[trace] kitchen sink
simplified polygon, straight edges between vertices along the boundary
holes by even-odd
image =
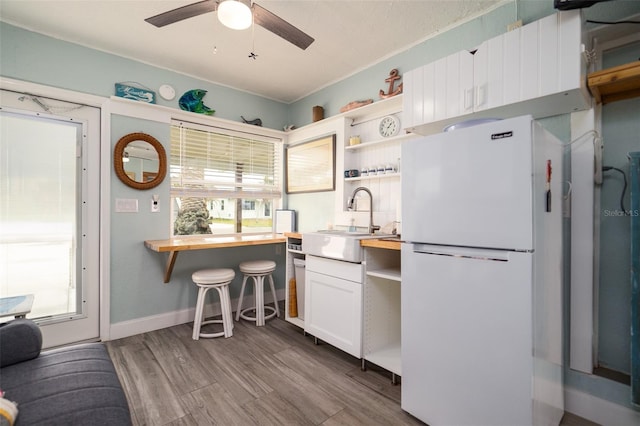
[[[391,235],[383,234],[370,234],[366,232],[335,230],[322,230],[303,234],[302,239],[302,251],[306,254],[313,255],[340,260],[359,263],[363,261],[364,250],[360,245],[360,240],[364,239],[381,238],[388,237]]]

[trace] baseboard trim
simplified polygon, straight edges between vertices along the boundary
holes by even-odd
[[[609,426],[621,426],[636,425],[640,424],[640,413],[629,408],[571,388],[565,388],[565,410],[571,413],[596,423]]]
[[[191,307],[186,309],[175,311],[114,323],[110,325],[109,341],[169,327],[186,323],[192,322],[195,315],[195,307]],[[221,313],[219,302],[205,305],[205,316],[215,316]],[[285,298],[285,289],[277,289],[276,294],[279,301]],[[237,307],[238,299],[232,299],[231,304],[233,308]],[[250,293],[245,296],[245,306],[251,306],[246,300],[251,297]],[[269,296],[267,296],[267,304],[271,300],[269,291]],[[281,316],[284,318],[285,313],[281,311]]]

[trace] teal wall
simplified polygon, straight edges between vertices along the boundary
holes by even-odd
[[[135,82],[151,88],[157,88],[163,84],[173,85],[177,95],[173,101],[166,101],[157,95],[157,104],[178,109],[178,97],[188,90],[198,88],[208,90],[204,100],[204,104],[216,110],[217,117],[241,122],[240,116],[261,118],[265,127],[281,129],[286,125],[288,106],[275,101],[159,68],[125,58],[55,39],[0,22],[0,72],[1,76],[107,97],[114,95],[115,91],[114,84],[118,82]]]
[[[624,214],[620,202],[624,187],[624,178],[619,172],[611,170],[603,173],[604,179],[601,189],[600,228],[601,237],[600,244],[599,305],[599,362],[601,366],[629,374],[630,370],[630,302],[631,298],[630,269],[630,217]],[[623,170],[629,181],[629,164],[627,153],[640,150],[640,99],[636,98],[605,105],[602,110],[602,133],[604,149],[603,166],[611,166]],[[629,45],[609,51],[603,58],[603,69],[635,61],[640,58],[640,41]],[[629,209],[629,186],[623,198],[624,209]]]
[[[163,273],[166,254],[159,254],[144,248],[142,241],[149,239],[162,239],[170,237],[169,214],[169,179],[153,190],[139,191],[127,187],[111,173],[111,304],[110,310],[111,324],[187,308],[195,306],[196,291],[190,277],[194,270],[206,267],[235,267],[241,260],[262,259],[276,260],[279,266],[273,276],[278,288],[283,288],[285,276],[283,243],[277,255],[275,245],[227,249],[207,250],[179,255],[170,284],[163,284]],[[265,127],[281,129],[286,124],[287,105],[226,87],[217,85],[113,55],[55,39],[0,22],[0,76],[107,97],[114,95],[114,82],[137,82],[149,87],[157,87],[165,83],[171,84],[179,95],[192,88],[202,88],[209,91],[204,99],[206,104],[216,110],[217,117],[241,122],[240,115],[262,118]],[[145,132],[159,140],[168,152],[169,126],[165,124],[113,115],[111,125],[111,151],[122,135],[134,132]],[[139,199],[139,213],[115,213],[114,207],[117,198]],[[160,194],[161,213],[149,213],[151,194]],[[238,296],[242,277],[237,276],[231,287],[231,297]],[[159,105],[177,108],[178,97],[170,102],[158,97],[157,101]]]
[[[253,246],[184,252],[178,255],[170,283],[164,285],[164,270],[167,254],[154,252],[145,248],[142,241],[153,239],[166,239],[171,236],[170,213],[170,182],[167,178],[157,187],[144,191],[133,189],[125,185],[112,172],[111,177],[111,238],[110,261],[111,304],[110,317],[112,323],[116,323],[194,307],[198,294],[191,278],[192,272],[204,268],[230,267],[236,269],[237,274],[230,288],[232,299],[239,295],[243,276],[238,271],[237,266],[240,261],[264,259],[275,261],[278,266],[273,275],[277,288],[283,288],[285,277],[284,244],[280,243],[277,251],[276,245]],[[111,115],[111,152],[121,136],[133,132],[147,133],[158,139],[169,153],[170,125],[118,115]],[[138,199],[139,213],[115,213],[115,199]],[[160,194],[160,213],[149,212],[152,194]]]
[[[209,90],[204,102],[215,109],[217,117],[240,121],[240,115],[262,118],[265,127],[279,129],[290,123],[299,127],[311,122],[311,108],[315,105],[324,106],[326,116],[336,115],[342,106],[353,100],[372,98],[377,100],[379,89],[386,89],[385,79],[392,68],[398,68],[401,74],[418,66],[463,49],[471,49],[485,40],[505,31],[507,24],[521,18],[526,24],[554,12],[551,0],[521,0],[516,3],[508,3],[479,18],[436,36],[410,49],[293,103],[287,105],[250,94],[77,45],[61,41],[0,22],[0,75],[11,78],[103,96],[112,96],[114,82],[137,82],[149,87],[156,87],[169,82],[179,94],[196,87]],[[169,236],[169,184],[167,180],[157,188],[146,191],[137,191],[124,186],[112,173],[111,185],[111,323],[150,316],[194,306],[196,297],[190,278],[191,272],[198,268],[235,265],[241,260],[263,258],[272,259],[282,264],[285,257],[272,246],[207,250],[179,256],[170,285],[161,283],[165,257],[144,248],[141,242],[146,239],[161,239]],[[605,137],[605,164],[620,164],[622,142],[608,143],[617,139],[637,142],[640,129],[626,124],[639,122],[633,112],[638,111],[638,101],[625,101],[605,108],[603,117]],[[629,406],[629,387],[608,380],[566,369],[567,386],[625,406]],[[134,131],[149,132],[168,147],[168,125],[120,116],[114,116],[111,125],[113,148],[119,136]],[[591,19],[612,20],[640,13],[640,1],[618,0],[585,9],[585,15]],[[622,279],[625,271],[609,273],[603,281],[612,295],[612,308],[626,302]],[[565,116],[542,121],[544,125],[564,141],[569,139],[569,119]],[[138,198],[141,212],[135,214],[113,212],[115,198]],[[623,322],[612,313],[602,325],[600,334],[625,333]],[[610,207],[610,197],[615,198],[618,182],[612,177],[603,186],[603,208]],[[607,254],[610,242],[603,238],[602,249],[605,268],[615,269],[616,253]],[[289,198],[289,208],[308,209],[309,197],[304,195]],[[161,212],[151,214],[148,207],[151,194],[161,194]],[[333,205],[332,193],[325,193],[313,209]],[[177,100],[170,102],[159,99],[158,104],[177,108]],[[284,269],[276,270],[276,282],[284,282]],[[239,292],[239,278],[232,286],[232,298]],[[625,344],[621,338],[614,350],[617,354]]]

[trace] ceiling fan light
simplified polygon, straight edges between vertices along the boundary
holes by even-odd
[[[252,10],[244,3],[237,0],[225,0],[218,5],[217,14],[219,21],[224,25],[229,28],[237,30],[241,30],[249,28],[252,23]]]

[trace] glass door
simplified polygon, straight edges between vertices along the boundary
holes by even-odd
[[[45,348],[73,342],[98,339],[99,335],[99,305],[98,240],[99,220],[97,196],[91,197],[90,193],[99,194],[99,187],[89,188],[98,181],[92,174],[99,176],[99,167],[93,167],[92,158],[99,150],[99,139],[92,141],[97,147],[91,147],[87,137],[89,122],[75,118],[2,107],[0,117],[0,298],[32,294],[34,299],[31,311],[26,317],[35,320],[42,328]],[[40,103],[46,105],[43,99],[23,96],[22,103],[27,97],[27,106]],[[94,107],[76,106],[77,110]],[[99,121],[93,123],[99,128]]]

